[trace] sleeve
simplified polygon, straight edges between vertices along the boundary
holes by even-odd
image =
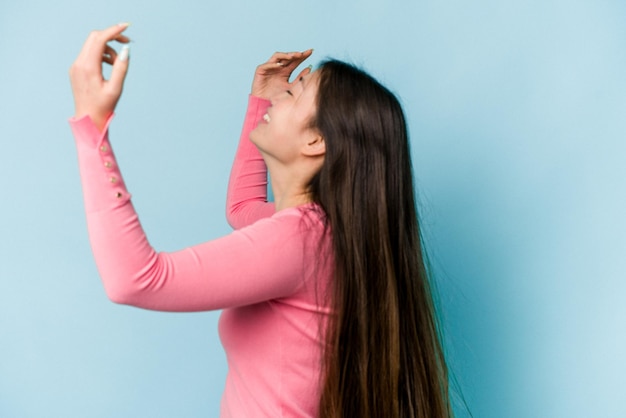
[[[192,311],[211,310],[246,305],[292,295],[301,288],[303,280],[303,238],[298,211],[284,211],[218,239],[171,253],[157,253],[150,245],[142,228],[116,162],[108,137],[108,120],[104,132],[99,132],[89,117],[69,120],[76,142],[90,240],[95,260],[107,294],[115,302],[154,310],[173,311]]]
[[[228,188],[226,207],[226,215],[228,223],[235,229],[250,225],[260,219],[271,216],[275,211],[275,204],[267,202],[267,169],[260,153],[256,147],[249,139],[249,134],[257,125],[266,112],[271,102],[266,100],[250,95],[245,119],[237,151],[231,171]]]

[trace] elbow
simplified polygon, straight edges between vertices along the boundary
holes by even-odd
[[[234,215],[234,211],[232,205],[227,205],[225,214],[227,223],[234,229],[234,227],[233,223],[235,218]]]
[[[136,292],[127,286],[115,285],[105,283],[105,292],[109,300],[115,304],[124,305],[136,306]]]
[[[226,218],[227,222],[232,229],[234,230],[238,229],[238,225],[237,220],[235,216],[229,213],[227,213]]]
[[[225,211],[226,219],[230,226],[233,227],[233,223],[236,216],[237,208],[238,206],[237,201],[234,197],[230,189],[230,184],[228,189],[226,197],[226,204]]]
[[[226,219],[228,224],[234,229],[238,229],[243,226],[241,220],[242,216],[241,213],[241,209],[240,205],[233,204],[229,202],[226,208]]]
[[[121,261],[115,263],[107,261],[112,257],[100,257],[98,261],[107,260],[98,264],[98,270],[105,293],[109,300],[116,304],[142,307],[150,300],[151,294],[163,286],[167,273],[163,261],[159,255],[150,248],[150,255],[143,256],[137,253],[128,256],[125,260],[120,257]]]

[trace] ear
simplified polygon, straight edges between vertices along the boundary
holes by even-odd
[[[315,135],[308,139],[304,145],[302,149],[302,154],[306,156],[312,157],[323,156],[325,153],[325,142],[323,137],[319,134],[315,134]]]

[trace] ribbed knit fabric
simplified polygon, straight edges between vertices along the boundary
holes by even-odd
[[[229,184],[227,202],[227,219],[236,230],[227,236],[170,253],[156,251],[149,243],[141,226],[111,147],[108,134],[109,119],[103,132],[98,131],[89,117],[69,120],[76,142],[90,241],[97,266],[107,294],[113,302],[162,311],[197,311],[223,309],[219,325],[220,336],[227,355],[229,369],[221,406],[221,417],[315,417],[319,398],[321,337],[320,327],[329,313],[325,305],[324,291],[330,276],[330,261],[321,255],[328,251],[328,239],[322,239],[323,225],[313,204],[275,212],[273,204],[267,202],[267,173],[261,155],[247,137],[270,105],[267,101],[251,96]]]

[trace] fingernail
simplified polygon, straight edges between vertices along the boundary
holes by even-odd
[[[118,59],[123,62],[128,60],[129,54],[129,49],[130,49],[129,45],[124,45],[121,50],[120,54],[118,55]]]
[[[305,68],[308,69],[310,71],[312,71],[313,65],[310,65]]]
[[[131,23],[129,22],[122,22],[117,24],[119,25],[117,26],[123,27],[127,27],[131,25]]]

